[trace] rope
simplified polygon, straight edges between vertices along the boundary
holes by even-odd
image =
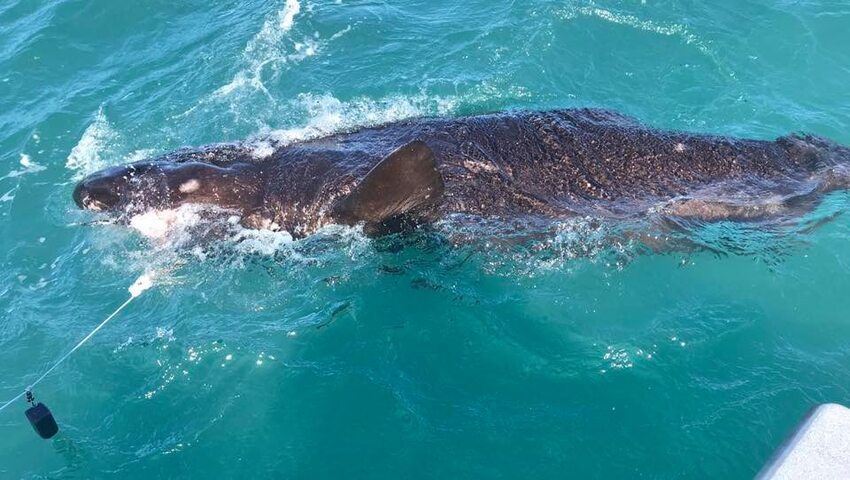
[[[130,297],[114,311],[69,351],[59,359],[45,372],[35,381],[31,384],[20,394],[0,406],[1,411],[31,391],[33,387],[42,381],[71,355],[81,347],[128,305],[143,292],[153,285],[150,275],[144,274],[137,279],[128,289],[130,293]]]

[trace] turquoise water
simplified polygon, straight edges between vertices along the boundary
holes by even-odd
[[[2,0],[0,7],[0,400],[12,397],[126,299],[126,288],[144,271],[155,275],[155,284],[34,391],[55,413],[63,430],[53,441],[40,441],[26,424],[22,400],[0,414],[0,478],[603,478],[751,477],[809,407],[827,401],[850,403],[850,225],[847,194],[835,194],[796,225],[777,230],[730,224],[696,226],[690,234],[709,248],[700,252],[653,254],[633,245],[607,244],[603,227],[583,220],[559,225],[557,233],[533,245],[496,249],[447,245],[438,235],[372,241],[353,230],[332,230],[296,243],[282,234],[247,232],[220,242],[194,242],[191,227],[151,240],[126,227],[86,224],[92,217],[76,210],[69,197],[76,179],[99,168],[190,145],[271,135],[292,141],[413,116],[468,114],[510,108],[598,106],[621,110],[656,126],[764,138],[804,129],[850,144],[850,2],[704,1],[333,1],[147,2]]]

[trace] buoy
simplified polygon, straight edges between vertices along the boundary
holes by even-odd
[[[32,392],[26,391],[26,398],[27,402],[32,405],[25,413],[28,420],[38,435],[44,439],[50,439],[58,432],[59,428],[52,414],[46,405],[42,403],[36,403]]]

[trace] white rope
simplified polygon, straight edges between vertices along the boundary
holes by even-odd
[[[144,274],[137,279],[128,289],[130,293],[130,297],[120,306],[63,356],[59,359],[45,372],[35,381],[31,384],[20,394],[0,406],[0,412],[22,397],[51,373],[72,354],[81,347],[102,328],[136,298],[143,292],[153,285],[152,279],[150,275]]]

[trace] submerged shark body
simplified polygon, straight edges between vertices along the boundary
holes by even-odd
[[[667,214],[708,220],[760,218],[783,213],[819,198],[824,193],[849,186],[850,149],[823,138],[807,135],[783,136],[774,141],[753,140],[653,129],[627,117],[606,110],[583,109],[539,112],[513,112],[466,117],[414,119],[277,147],[266,157],[256,159],[253,148],[239,143],[180,150],[158,158],[104,170],[85,179],[75,188],[74,199],[83,208],[129,213],[174,207],[188,203],[208,203],[237,212],[247,227],[286,230],[298,238],[329,224],[362,224],[373,234],[400,231],[459,213],[496,219],[523,216],[557,219],[583,215],[625,218],[659,210]]]

